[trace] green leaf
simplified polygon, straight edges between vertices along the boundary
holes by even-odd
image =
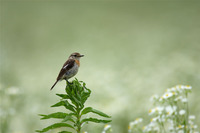
[[[91,91],[85,87],[81,95],[81,100],[82,104],[84,104],[90,95]]]
[[[83,105],[88,97],[89,97],[90,93],[87,89],[86,91],[85,89],[81,82],[80,82],[76,79],[74,80],[73,80],[71,84],[67,83],[66,89],[65,89],[67,94],[68,94],[70,101],[71,99],[71,103],[72,103],[77,107],[78,105],[81,109],[84,108],[84,105]]]
[[[60,132],[57,133],[71,133],[73,132],[64,131],[62,131]]]
[[[59,96],[64,99],[69,99],[69,96],[66,94],[57,94],[55,95]]]
[[[55,107],[64,106],[65,105],[63,101],[61,101],[57,103],[51,106],[51,107]]]
[[[40,114],[40,116],[44,116],[40,119],[48,119],[52,118],[63,119],[64,118],[69,114],[61,112],[57,112],[55,113],[54,113],[47,115]]]
[[[51,106],[52,107],[56,107],[63,106],[67,109],[71,110],[71,111],[75,112],[74,106],[70,104],[67,100],[63,100]]]
[[[80,101],[80,99],[79,101],[76,97],[72,96],[73,102],[72,102],[75,106],[80,105],[78,106],[83,107],[83,105]]]
[[[86,118],[82,120],[81,123],[88,122],[101,123],[108,123],[112,121],[113,120],[105,120],[94,118]]]
[[[106,114],[98,110],[92,108],[92,107],[88,107],[84,109],[81,113],[81,115],[83,115],[91,112],[99,115],[103,117],[109,118],[112,116],[109,116]]]
[[[72,115],[76,115],[73,113],[68,114],[65,118],[64,118],[62,122],[70,121],[74,123],[76,122],[74,121]]]
[[[66,103],[65,104],[64,107],[65,105],[66,109],[68,109],[74,112],[75,112],[75,108],[74,110],[75,107],[72,105],[66,100],[62,102]]]
[[[64,123],[56,123],[54,124],[49,126],[41,130],[36,130],[36,132],[40,132],[40,133],[49,131],[50,130],[57,128],[64,127],[69,127],[73,129],[74,129],[74,127],[68,124]]]

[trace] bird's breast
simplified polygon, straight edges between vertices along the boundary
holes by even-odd
[[[66,72],[63,78],[69,79],[70,78],[76,75],[78,71],[79,66],[78,65],[76,62],[73,67]]]
[[[80,65],[80,61],[79,60],[75,60],[75,62],[79,67]]]

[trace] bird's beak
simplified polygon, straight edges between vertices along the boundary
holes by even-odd
[[[81,55],[78,57],[83,57],[85,55]]]

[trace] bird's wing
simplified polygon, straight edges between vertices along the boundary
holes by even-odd
[[[70,59],[66,61],[63,66],[59,73],[58,78],[57,76],[57,81],[61,79],[66,72],[74,66],[75,60],[71,59]]]

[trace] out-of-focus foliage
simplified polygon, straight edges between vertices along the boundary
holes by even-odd
[[[61,67],[70,54],[76,51],[86,55],[81,60],[81,65],[77,78],[86,82],[89,88],[93,88],[93,96],[91,96],[88,105],[106,112],[112,116],[112,124],[113,132],[118,133],[126,133],[128,123],[138,117],[148,118],[146,110],[150,109],[149,98],[154,93],[160,94],[165,88],[179,84],[188,84],[194,87],[193,92],[188,100],[190,104],[191,111],[196,117],[196,124],[200,123],[199,105],[200,69],[200,57],[199,53],[200,49],[200,19],[199,15],[200,11],[200,2],[196,1],[143,1],[84,1],[31,1],[5,0],[0,3],[0,86],[3,91],[12,86],[16,86],[27,97],[20,97],[19,104],[20,110],[16,112],[9,124],[10,133],[31,133],[51,123],[42,123],[38,118],[37,114],[41,114],[51,113],[47,107],[56,102],[55,93],[64,93],[65,82],[59,82],[53,91],[49,91]],[[94,132],[101,132],[104,126],[95,126],[95,129],[86,125],[83,131]],[[13,103],[6,104],[9,108],[13,107]],[[55,109],[51,111],[63,111]],[[0,100],[4,99],[5,95]]]
[[[13,121],[15,118],[20,119],[18,112],[22,111],[24,101],[22,100],[25,98],[22,92],[19,88],[15,87],[11,87],[9,88],[0,88],[0,96],[1,100],[0,101],[0,133],[6,133],[13,132],[13,129],[10,128],[10,125],[13,124]]]

